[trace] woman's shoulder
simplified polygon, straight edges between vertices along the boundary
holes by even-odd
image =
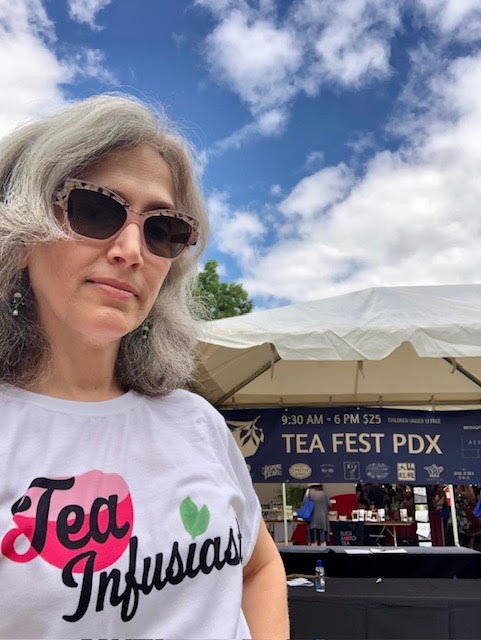
[[[183,389],[176,389],[165,395],[155,398],[145,398],[146,402],[154,406],[159,412],[170,413],[174,412],[185,421],[194,420],[197,424],[202,423],[210,424],[215,423],[225,426],[225,422],[222,416],[206,399],[199,395],[190,391]]]
[[[182,389],[178,389],[157,398],[145,398],[144,406],[151,416],[168,423],[171,426],[175,424],[177,433],[184,432],[191,436],[194,430],[197,437],[201,437],[212,443],[227,445],[227,438],[229,430],[223,416],[204,398],[195,393]]]
[[[219,415],[216,409],[203,397],[195,393],[185,389],[176,389],[166,394],[150,400],[164,406],[167,405],[177,405],[201,411],[215,415],[215,414]]]

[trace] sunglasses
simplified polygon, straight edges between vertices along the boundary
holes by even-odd
[[[132,211],[128,202],[111,190],[82,180],[68,178],[55,194],[54,203],[61,208],[71,231],[78,236],[101,241],[111,239],[122,231],[127,224],[134,222],[142,229],[145,245],[149,252],[156,256],[171,259],[179,257],[186,247],[196,244],[198,237],[198,221],[188,215],[178,211],[167,209],[159,209],[140,213]]]

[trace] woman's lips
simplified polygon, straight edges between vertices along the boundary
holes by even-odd
[[[98,278],[86,280],[87,282],[95,287],[100,292],[113,298],[120,300],[126,300],[134,298],[138,295],[136,290],[127,283],[110,279]]]

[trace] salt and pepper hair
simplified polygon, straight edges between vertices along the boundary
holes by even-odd
[[[35,299],[29,283],[28,272],[21,269],[21,259],[30,244],[68,239],[55,217],[52,204],[54,193],[67,177],[77,177],[111,153],[131,149],[142,143],[148,143],[154,146],[170,167],[175,187],[175,207],[188,213],[199,221],[200,239],[196,246],[188,248],[173,264],[146,321],[151,327],[148,339],[143,339],[141,329],[134,330],[122,339],[115,370],[116,378],[121,386],[151,396],[157,396],[184,385],[192,374],[195,331],[190,292],[196,263],[207,239],[208,225],[205,204],[195,178],[190,147],[184,138],[177,133],[164,115],[155,112],[139,101],[129,96],[105,94],[82,100],[55,114],[21,126],[0,140],[0,381],[25,387],[49,372],[50,360],[50,347],[37,315]],[[15,291],[22,292],[24,305],[20,307],[18,317],[12,314],[12,298]]]

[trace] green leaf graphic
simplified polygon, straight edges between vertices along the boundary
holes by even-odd
[[[210,518],[210,514],[208,509],[204,504],[199,510],[195,503],[191,499],[189,496],[182,501],[180,508],[180,513],[183,525],[186,530],[191,536],[193,540],[198,536],[205,532],[208,526]]]

